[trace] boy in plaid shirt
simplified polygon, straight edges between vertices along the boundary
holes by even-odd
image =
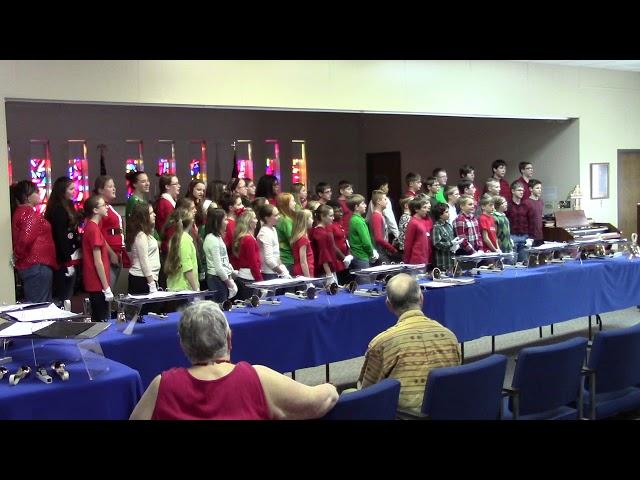
[[[449,221],[449,217],[450,213],[447,204],[441,204],[439,203],[432,208],[432,212],[435,222],[432,235],[434,251],[434,266],[443,271],[447,271],[451,269],[453,265],[453,255],[458,248],[459,242]]]
[[[472,196],[462,195],[459,201],[459,205],[461,212],[456,219],[455,226],[455,230],[457,235],[464,238],[460,246],[468,256],[478,251],[483,251],[483,243],[479,228],[478,222],[474,215],[474,208],[475,204]]]
[[[403,196],[399,201],[400,207],[403,212],[398,223],[399,235],[396,240],[396,244],[399,251],[402,252],[404,251],[404,245],[406,230],[409,222],[411,218],[411,214],[409,208],[409,203],[413,196]]]
[[[494,199],[495,210],[493,214],[496,226],[496,230],[499,248],[504,253],[511,253],[513,250],[510,231],[510,225],[509,220],[505,214],[507,210],[508,206],[507,200],[501,196],[496,196]]]

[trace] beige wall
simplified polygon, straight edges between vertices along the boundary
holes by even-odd
[[[534,117],[546,116],[579,118],[580,182],[588,197],[589,162],[611,162],[611,195],[608,200],[582,202],[589,216],[611,222],[617,222],[616,160],[618,149],[640,149],[640,74],[635,73],[502,61],[1,61],[0,66],[0,95],[4,98],[37,99],[68,101],[153,103],[254,106],[320,109],[369,110]],[[8,228],[0,239],[0,259],[0,276],[9,280],[0,285],[0,301],[12,301],[14,296],[8,259],[11,252],[10,234]],[[0,174],[0,222],[9,226],[7,177]],[[6,145],[6,122],[3,108],[0,117],[0,142]],[[4,148],[0,150],[0,171],[6,172],[7,152]]]

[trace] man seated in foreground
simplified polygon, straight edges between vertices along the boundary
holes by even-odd
[[[330,384],[307,386],[264,366],[258,365],[253,366],[243,361],[234,364],[230,362],[231,342],[231,331],[225,316],[216,303],[209,301],[200,301],[184,309],[178,328],[181,347],[192,364],[191,368],[173,368],[155,377],[130,415],[130,420],[161,419],[225,419],[230,420],[257,419],[309,419],[322,417],[334,406],[338,398],[336,388]]]
[[[399,317],[398,323],[376,336],[369,344],[358,382],[358,388],[363,388],[381,381],[386,378],[395,378],[401,382],[401,387],[398,408],[406,410],[420,411],[428,375],[432,368],[455,366],[461,363],[460,349],[456,336],[449,330],[437,322],[426,317],[422,311],[423,295],[415,279],[403,273],[395,276],[388,282],[386,289],[386,304],[390,311]]]

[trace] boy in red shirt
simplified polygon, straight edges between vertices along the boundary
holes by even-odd
[[[430,236],[433,224],[429,216],[431,205],[430,201],[420,197],[417,197],[409,202],[409,207],[412,217],[409,222],[405,236],[405,247],[403,259],[403,263],[414,264],[427,264],[431,263],[431,241]]]
[[[505,180],[506,172],[506,162],[501,159],[496,159],[492,164],[492,178],[499,182],[499,195],[507,199],[511,198],[511,188],[509,183]],[[490,193],[487,188],[485,186],[485,193]]]
[[[315,263],[315,273],[316,277],[331,276],[336,270],[337,261],[335,247],[331,225],[334,219],[334,212],[332,208],[327,205],[320,205],[314,212],[314,217],[316,225],[311,232],[310,238],[313,250]]]
[[[386,222],[382,213],[386,207],[388,200],[386,194],[380,190],[373,190],[371,201],[373,205],[373,210],[370,221],[371,236],[375,247],[378,252],[382,263],[387,263],[393,260],[398,251],[388,240],[388,232]]]
[[[493,197],[489,195],[484,194],[480,202],[482,213],[479,218],[479,225],[482,237],[484,250],[487,252],[500,252],[497,239],[495,220],[493,216],[495,209]]]
[[[411,172],[410,172],[405,176],[405,181],[407,186],[407,190],[404,195],[406,196],[415,197],[417,193],[421,191],[422,187],[421,175]]]
[[[338,185],[340,194],[338,198],[339,206],[343,214],[338,215],[337,209],[332,200],[328,201],[327,204],[330,204],[334,210],[335,221],[339,221],[346,235],[348,236],[350,219],[353,213],[348,207],[347,202],[348,197],[353,194],[353,185],[347,180],[341,180]]]
[[[83,283],[84,289],[89,295],[92,320],[101,322],[108,320],[109,310],[109,303],[115,298],[110,287],[110,280],[109,257],[107,244],[99,226],[100,220],[107,215],[107,204],[101,196],[95,195],[88,198],[84,205],[84,211],[87,219],[82,240],[83,268]]]
[[[336,271],[339,284],[344,285],[354,278],[349,272],[348,268],[353,258],[350,254],[349,247],[346,239],[348,235],[343,226],[344,222],[343,211],[338,201],[330,200],[326,204],[334,209],[334,221],[329,227],[333,234],[337,262],[336,263]],[[351,215],[354,212],[350,211]],[[351,216],[350,214],[349,221]]]
[[[522,201],[529,206],[532,212],[532,220],[530,224],[530,231],[529,236],[534,239],[533,246],[537,246],[543,244],[543,221],[544,203],[541,197],[542,191],[542,183],[536,179],[529,179],[529,188],[530,194],[529,198]]]
[[[475,180],[475,170],[473,166],[466,164],[459,168],[460,180],[468,180],[473,186],[473,197],[476,204],[479,202],[480,192],[474,182]],[[461,195],[470,194],[466,192],[463,192],[461,188],[460,193]]]

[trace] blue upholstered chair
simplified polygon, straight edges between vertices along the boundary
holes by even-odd
[[[420,415],[403,410],[398,412],[398,417],[404,419],[411,419],[416,418],[438,420],[499,420],[502,398],[502,390],[507,363],[507,359],[504,355],[494,354],[486,358],[459,366],[436,368],[429,373]]]
[[[340,397],[334,408],[325,415],[321,420],[393,420],[395,417],[399,399],[400,388],[401,384],[397,379],[385,379],[380,382],[355,392],[343,393]]]
[[[585,411],[591,419],[604,418],[620,413],[640,408],[640,323],[632,327],[599,332],[593,342],[586,370],[589,375],[589,380],[585,393]]]
[[[504,390],[510,395],[504,399],[503,419],[527,419],[531,420],[548,419],[564,420],[569,419],[579,419],[582,415],[582,390],[583,382],[582,369],[586,355],[587,339],[579,337],[551,345],[525,348],[521,350],[518,356],[511,388]]]

